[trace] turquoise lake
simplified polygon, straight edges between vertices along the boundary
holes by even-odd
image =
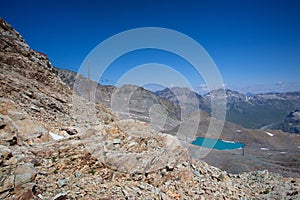
[[[245,145],[243,143],[235,142],[226,141],[215,139],[210,138],[198,137],[197,139],[192,142],[192,144],[209,148],[220,150],[229,150],[241,148]]]

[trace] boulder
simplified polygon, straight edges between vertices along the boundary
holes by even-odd
[[[1,172],[0,176],[1,174],[0,187],[0,194],[5,192],[8,191],[13,190],[14,186],[14,176],[6,172],[1,171]]]
[[[29,200],[33,199],[34,195],[33,197],[33,192],[35,185],[34,183],[27,183],[22,185],[18,187],[17,187],[14,189],[15,197],[16,200]]]
[[[46,129],[41,125],[37,122],[31,119],[31,118],[27,113],[20,111],[17,107],[14,102],[7,99],[0,98],[0,112],[1,116],[0,117],[1,121],[0,125],[5,123],[5,125],[0,126],[3,129],[0,129],[0,140],[2,144],[13,145],[17,144],[21,145],[25,142],[30,145],[34,143],[46,142],[51,140],[51,137]]]
[[[159,150],[150,152],[136,153],[117,153],[112,151],[105,154],[104,159],[104,164],[114,169],[122,172],[131,173],[148,173],[166,168],[171,169],[175,168],[176,164],[180,162],[185,162],[189,160],[188,152],[183,148],[178,147],[177,149],[170,149],[166,148]]]
[[[12,152],[10,148],[6,146],[0,145],[0,157],[4,159],[5,160],[10,158],[11,156],[12,158]]]
[[[15,187],[19,187],[23,185],[24,184],[29,183],[34,181],[36,174],[35,168],[34,167],[32,163],[25,163],[25,164],[17,166],[17,167],[14,173],[15,177],[14,179],[14,183]]]
[[[6,125],[6,123],[3,116],[1,114],[0,117],[0,129],[3,129]]]
[[[63,131],[64,131],[69,135],[76,135],[78,133],[77,129],[76,129],[72,127],[65,127],[60,129]]]

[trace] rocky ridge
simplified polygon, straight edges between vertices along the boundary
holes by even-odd
[[[284,178],[280,175],[262,171],[233,175],[205,163],[190,158],[187,151],[174,136],[159,133],[147,123],[129,119],[120,120],[108,109],[98,104],[89,103],[74,94],[59,78],[56,71],[45,56],[29,48],[21,36],[10,26],[4,20],[0,19],[0,44],[1,48],[0,57],[1,72],[0,77],[1,84],[0,101],[0,162],[1,166],[0,179],[0,199],[149,199],[271,199],[298,199],[300,194],[300,180],[295,178]],[[81,107],[74,107],[72,96],[80,103]]]
[[[102,85],[94,81],[90,81],[91,92],[95,102],[105,106],[105,107],[110,108],[117,114],[120,119],[125,119],[129,118],[150,123],[151,121],[151,114],[155,114],[152,112],[159,112],[161,109],[165,112],[160,114],[166,117],[163,129],[166,130],[170,130],[179,124],[180,120],[188,115],[188,113],[178,105],[173,102],[157,96],[151,92],[141,87],[136,86],[132,85],[125,85],[119,88],[109,85]],[[65,83],[77,93],[85,93],[88,89],[88,80],[83,76],[69,70],[63,69],[58,69],[58,74],[62,81]]]

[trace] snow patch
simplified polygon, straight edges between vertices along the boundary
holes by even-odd
[[[265,133],[272,137],[275,135],[269,132],[265,131]]]
[[[262,150],[269,150],[269,148],[259,148]]]
[[[222,140],[223,142],[232,143],[236,143],[234,141],[230,141]]]
[[[52,140],[59,140],[64,139],[64,137],[51,132],[49,132],[50,136],[54,139]]]

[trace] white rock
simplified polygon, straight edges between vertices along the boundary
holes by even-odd
[[[265,133],[272,137],[275,135],[269,132],[265,131]]]
[[[120,144],[121,142],[121,140],[119,139],[114,139],[113,142],[113,144]]]
[[[50,136],[54,139],[52,140],[59,140],[64,139],[64,137],[51,132],[49,132]]]

